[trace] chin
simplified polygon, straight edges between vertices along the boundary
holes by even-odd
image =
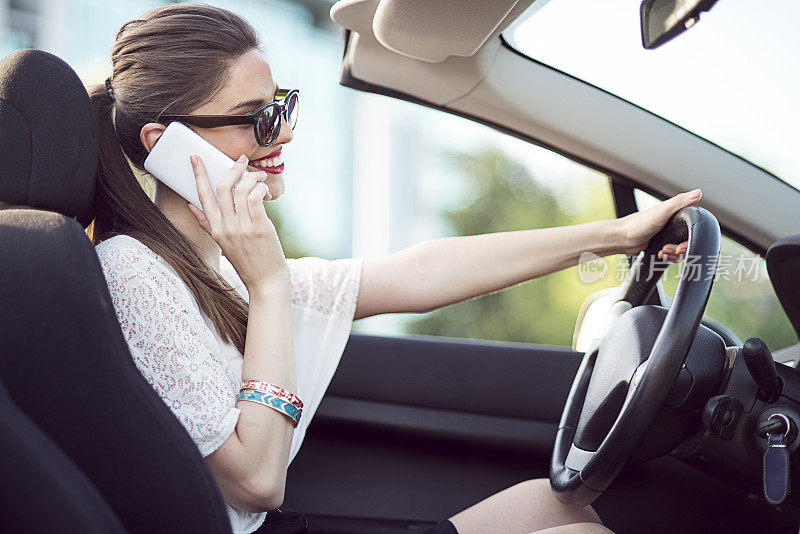
[[[274,175],[270,177],[271,179],[267,180],[266,183],[268,185],[272,199],[270,200],[275,200],[283,196],[285,189],[285,184],[282,173],[278,175]]]

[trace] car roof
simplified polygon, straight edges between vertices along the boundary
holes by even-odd
[[[497,2],[493,10],[467,9],[462,1],[389,0],[375,0],[344,0],[332,6],[331,18],[349,31],[341,73],[341,83],[355,88],[400,98],[475,120],[557,152],[662,197],[699,187],[703,189],[703,206],[714,213],[725,230],[761,253],[777,238],[797,231],[794,214],[800,207],[800,192],[766,171],[704,139],[652,113],[599,88],[522,55],[504,41],[501,32],[532,4],[532,0]]]

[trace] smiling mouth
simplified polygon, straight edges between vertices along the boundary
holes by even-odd
[[[283,172],[284,168],[284,163],[281,154],[282,149],[279,149],[264,157],[249,162],[250,166],[258,170],[265,170],[267,173],[276,174]]]

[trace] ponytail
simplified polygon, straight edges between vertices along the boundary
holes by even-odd
[[[121,148],[113,122],[113,100],[106,90],[105,85],[97,85],[89,92],[98,129],[99,151],[95,191],[95,215],[92,240],[95,245],[110,237],[119,233],[128,233],[129,227],[137,227],[143,215],[141,211],[144,203],[152,204],[149,198],[139,184]],[[152,209],[158,211],[153,204]]]

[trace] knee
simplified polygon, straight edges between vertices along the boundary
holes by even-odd
[[[583,522],[585,523],[574,524],[573,526],[577,528],[576,533],[587,534],[615,534],[611,530],[601,524],[594,522]]]
[[[615,534],[611,530],[599,524],[595,523],[583,522],[537,530],[528,534]]]
[[[559,511],[584,523],[591,523],[602,525],[602,521],[592,506],[588,505],[583,507],[569,506],[562,503],[557,499],[550,485],[549,479],[545,478],[538,478],[536,479],[531,479],[521,482],[514,486],[515,490],[520,492],[528,502],[535,502],[543,504],[552,511],[557,513]],[[596,532],[606,532],[606,530],[599,530]]]
[[[538,478],[534,479],[529,479],[512,486],[518,491],[530,494],[537,497],[545,497],[555,499],[555,495],[553,493],[548,479],[544,478]]]

